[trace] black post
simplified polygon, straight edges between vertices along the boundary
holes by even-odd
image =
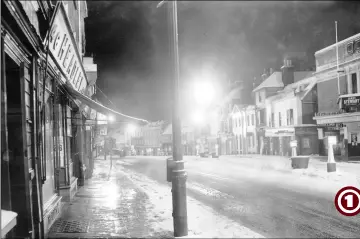
[[[174,71],[173,92],[173,115],[172,119],[173,141],[173,152],[174,166],[172,180],[173,213],[174,233],[174,237],[188,236],[187,213],[186,186],[186,181],[187,175],[184,169],[184,164],[182,151],[181,136],[181,123],[179,111],[179,62],[178,39],[177,10],[177,1],[172,1],[172,14],[171,14],[174,57],[173,66]]]

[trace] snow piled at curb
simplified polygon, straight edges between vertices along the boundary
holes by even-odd
[[[234,221],[227,218],[227,217],[220,215],[211,208],[188,196],[187,195],[188,219],[189,234],[188,238],[200,237],[205,238],[232,238],[236,237],[255,238],[263,238],[265,237],[247,228],[240,225]],[[148,211],[154,215],[148,215],[153,218],[157,218],[154,222],[154,229],[159,231],[164,230],[169,231],[173,231],[172,206],[172,202],[171,187],[162,185],[155,181],[145,176],[124,168],[121,165],[121,171],[134,183],[139,187],[148,195],[149,199],[153,204],[151,210]],[[119,163],[116,167],[120,167]]]

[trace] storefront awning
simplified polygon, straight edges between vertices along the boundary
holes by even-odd
[[[89,107],[104,115],[108,116],[110,115],[116,118],[116,121],[120,121],[118,120],[120,119],[134,120],[144,122],[149,122],[146,120],[137,118],[123,114],[111,109],[104,106],[88,97],[74,89],[70,86],[67,84],[65,84],[65,87],[69,94],[80,101],[85,104]]]

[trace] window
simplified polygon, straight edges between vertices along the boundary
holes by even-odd
[[[291,109],[287,110],[287,125],[294,125],[293,110],[294,109]]]
[[[248,114],[247,117],[247,125],[250,126],[250,118]]]
[[[279,126],[283,125],[282,124],[281,119],[281,112],[279,112]]]
[[[310,139],[308,138],[303,138],[302,140],[302,144],[303,148],[308,149],[310,148]]]
[[[262,92],[258,92],[258,100],[260,104],[262,102],[261,93]]]
[[[275,118],[274,120],[274,113],[271,113],[271,118],[270,127],[274,127],[275,123],[274,125]]]
[[[251,119],[251,125],[255,126],[253,125],[255,125],[254,120],[255,122],[255,115],[254,114],[250,115],[252,116]]]
[[[353,95],[355,93],[357,93],[357,78],[356,73],[352,73],[354,74],[351,74],[351,81],[352,91]]]

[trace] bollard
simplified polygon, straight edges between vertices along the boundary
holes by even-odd
[[[333,145],[336,144],[336,136],[328,136],[328,157],[327,168],[327,172],[336,172],[336,163],[334,158]]]
[[[292,149],[292,157],[298,156],[297,155],[297,140],[294,140],[290,142],[290,145]]]

